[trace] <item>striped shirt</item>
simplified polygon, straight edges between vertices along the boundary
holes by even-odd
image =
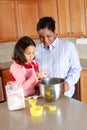
[[[73,96],[75,89],[74,85],[76,84],[80,76],[80,72],[82,68],[81,68],[78,55],[77,51],[74,44],[70,41],[66,40],[62,40],[58,38],[56,38],[54,42],[49,46],[49,50],[46,46],[45,47],[43,43],[37,46],[36,49],[36,55],[35,53],[37,63],[38,63],[39,70],[41,69],[45,69],[47,72],[47,77],[54,77],[63,78],[68,82],[70,87],[69,90],[70,91],[65,92],[64,95],[71,97]]]

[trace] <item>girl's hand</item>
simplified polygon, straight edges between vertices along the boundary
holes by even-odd
[[[40,70],[37,75],[38,79],[41,79],[46,77],[47,76],[47,72],[44,70]]]

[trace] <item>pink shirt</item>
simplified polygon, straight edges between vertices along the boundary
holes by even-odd
[[[28,96],[29,95],[34,94],[35,90],[34,89],[35,86],[37,85],[38,81],[35,71],[35,67],[34,69],[35,65],[37,65],[34,60],[31,68],[26,68],[25,66],[21,65],[20,65],[14,61],[12,65],[10,67],[10,72],[12,76],[13,76],[15,81],[16,81],[22,85],[24,89],[24,96]],[[33,65],[34,63],[34,67]]]

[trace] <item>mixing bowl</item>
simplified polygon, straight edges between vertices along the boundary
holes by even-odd
[[[58,100],[63,94],[64,90],[64,79],[60,78],[45,78],[41,80],[40,80],[39,84],[40,88],[40,92],[43,98],[44,96],[45,100],[49,102]]]

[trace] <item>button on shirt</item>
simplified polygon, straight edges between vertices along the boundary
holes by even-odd
[[[58,38],[56,38],[54,42],[49,46],[49,50],[46,46],[45,47],[43,43],[37,46],[36,51],[36,60],[38,64],[39,68],[39,70],[41,69],[45,69],[47,72],[47,77],[53,77],[64,78],[69,84],[69,91],[65,92],[64,95],[71,97],[73,96],[75,89],[74,85],[76,84],[80,76],[80,72],[82,68],[81,68],[78,55],[77,51],[74,44],[70,41],[66,40],[62,40]]]

